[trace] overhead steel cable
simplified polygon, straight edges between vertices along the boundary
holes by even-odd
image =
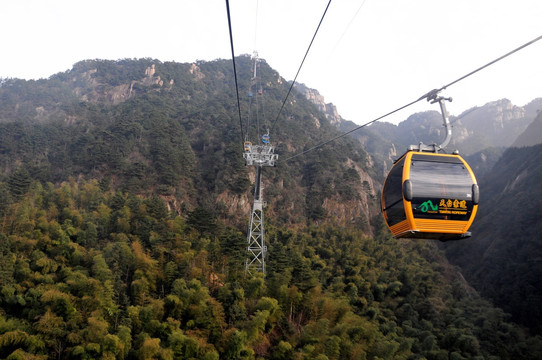
[[[254,49],[257,49],[257,41],[258,23],[258,14],[259,2],[260,1],[256,0],[255,18],[254,31]]]
[[[444,86],[437,90],[438,91],[436,92],[441,91],[454,84],[474,74],[479,71],[484,69],[503,59],[532,44],[542,39],[542,35],[541,35],[536,38],[507,53],[496,59],[461,77]]]
[[[239,91],[237,76],[235,57],[232,31],[230,11],[229,0],[226,0],[227,15],[228,21],[229,32],[231,49],[233,66],[234,75],[236,92],[237,100],[237,106],[238,110],[239,122],[241,133],[242,143],[245,139],[242,122],[240,102]]]
[[[247,141],[250,136],[250,124],[252,105],[252,99],[250,96],[251,89],[249,87],[249,100],[247,117],[246,126],[246,134],[245,141]]]
[[[346,136],[358,130],[384,118],[408,107],[422,100],[426,99],[431,100],[441,91],[461,81],[483,69],[484,69],[530,45],[542,39],[542,35],[534,39],[509,52],[482,66],[438,89],[434,89],[425,94],[417,99],[390,112],[357,127],[347,132],[326,141],[318,144],[311,148],[300,153],[284,159],[283,161],[287,161],[310,152],[338,139]]]
[[[459,116],[455,118],[450,120],[450,123],[451,125],[474,112],[480,109],[480,108],[476,106],[476,107],[470,109]]]
[[[365,4],[367,0],[363,0],[361,4],[351,19],[341,35],[337,41],[333,49],[330,53],[334,53],[336,49],[342,40],[345,35],[348,31],[350,27],[353,23],[355,19],[359,13],[361,9]]]
[[[276,118],[273,122],[271,127],[271,131],[274,129],[275,125],[279,118],[287,100],[292,90],[298,76],[305,61],[316,36],[323,21],[331,2],[331,0],[329,0],[329,1],[326,7],[318,25],[310,43],[307,49],[305,54],[292,83],[278,113]]]
[[[377,118],[370,121],[351,130],[345,133],[343,133],[332,138],[300,153],[287,158],[282,161],[287,161],[294,158],[305,154],[316,149],[345,136],[362,128],[371,124],[397,112],[414,104],[422,100],[424,98],[420,98],[411,102]]]

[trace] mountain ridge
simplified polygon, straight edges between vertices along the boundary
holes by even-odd
[[[149,358],[330,360],[357,359],[538,359],[542,353],[542,341],[508,320],[508,315],[480,297],[432,242],[395,240],[390,235],[378,211],[381,165],[356,140],[346,138],[263,170],[268,260],[266,274],[244,274],[247,240],[245,234],[255,169],[243,165],[243,139],[238,111],[245,115],[251,108],[246,100],[238,110],[230,60],[177,64],[144,59],[112,61],[90,60],[77,63],[73,69],[42,81],[3,80],[0,90],[0,242],[0,357],[10,359],[145,359]],[[295,90],[270,136],[280,161],[340,134],[321,111]],[[290,84],[262,60],[259,83],[266,101],[260,126],[244,127],[249,139],[256,142],[267,124],[262,119],[274,119]],[[250,57],[237,57],[240,95],[248,99],[251,85]]]
[[[468,241],[468,251],[460,244],[445,244],[443,248],[451,262],[460,266],[469,282],[473,284],[481,293],[490,298],[499,306],[512,314],[515,320],[530,327],[536,333],[541,334],[540,320],[542,316],[538,305],[542,297],[542,289],[539,280],[542,275],[539,263],[542,258],[542,243],[539,235],[542,230],[537,211],[542,205],[542,196],[540,184],[542,180],[542,144],[529,147],[511,147],[506,150],[493,168],[479,180],[485,201],[481,202],[478,216],[472,227],[473,238]]]
[[[503,99],[467,110],[457,117],[452,117],[453,134],[452,145],[464,150],[464,155],[477,177],[482,196],[479,212],[471,228],[473,235],[471,239],[455,243],[448,243],[441,246],[450,262],[460,267],[469,283],[499,306],[512,314],[513,319],[527,326],[535,333],[541,334],[539,304],[542,297],[538,280],[541,276],[539,262],[542,246],[539,240],[540,222],[537,216],[541,198],[540,189],[542,126],[542,99],[538,98],[521,107],[513,105],[509,100]],[[429,138],[438,139],[443,138],[441,113],[430,111],[411,115],[398,125],[380,122],[360,130],[353,136],[369,148],[373,157],[382,163],[384,175],[390,162],[402,153],[396,150],[421,140],[426,144]],[[334,124],[344,130],[352,130],[356,125],[342,119]]]
[[[184,213],[199,206],[217,209],[224,216],[239,222],[248,217],[251,202],[249,189],[254,178],[254,169],[244,167],[242,157],[237,153],[242,147],[239,119],[234,116],[233,75],[228,61],[200,62],[189,64],[165,63],[150,59],[105,61],[90,60],[79,62],[70,70],[39,81],[6,80],[0,89],[4,99],[0,119],[4,127],[2,142],[10,156],[0,159],[6,177],[21,163],[28,167],[32,176],[41,174],[43,181],[59,181],[71,176],[88,176],[109,177],[115,187],[121,183],[133,190],[157,193],[165,197],[172,208]],[[338,144],[341,154],[329,149],[324,149],[303,159],[296,159],[278,169],[266,169],[264,180],[267,196],[277,196],[267,211],[281,221],[296,222],[304,218],[324,218],[326,213],[343,224],[364,224],[366,231],[371,231],[371,220],[379,212],[373,200],[380,185],[372,174],[371,159],[364,150],[345,139]],[[292,95],[272,137],[283,159],[338,133],[312,104],[296,93]],[[269,119],[279,111],[281,98],[287,93],[288,83],[262,60],[260,74],[266,101],[265,111],[259,115]],[[241,93],[247,94],[250,83],[250,57],[242,55],[239,59]],[[76,156],[63,155],[64,159],[49,156],[50,148],[58,148],[62,145]],[[246,130],[247,136],[257,142],[257,132],[264,130],[251,124]],[[335,175],[351,169],[355,175],[352,179],[343,179]],[[327,155],[326,168],[309,164]],[[13,139],[13,135],[22,137],[28,146],[21,148]],[[248,112],[248,98],[241,103],[243,115]],[[195,179],[202,175],[206,184],[215,184],[205,188]],[[208,204],[209,194],[216,200],[214,204]],[[43,132],[49,132],[52,136],[46,137]]]
[[[496,159],[495,154],[502,154],[503,149],[512,146],[520,146],[516,141],[523,141],[527,144],[536,143],[540,131],[532,124],[542,108],[542,98],[537,98],[522,106],[517,106],[507,99],[502,99],[494,101],[466,110],[457,116],[449,117],[453,133],[448,149],[458,149],[463,156],[472,160],[473,168],[481,173],[493,166]],[[349,134],[354,138],[362,143],[382,169],[382,173],[386,174],[394,161],[411,145],[416,145],[422,142],[426,144],[440,143],[445,137],[442,117],[439,111],[431,110],[410,115],[407,119],[396,125],[382,120]],[[331,103],[326,103],[324,98],[317,90],[309,88],[304,84],[297,87],[309,100],[314,102],[325,113],[327,118],[341,131],[346,132],[356,129],[359,125],[341,117],[336,107]],[[516,140],[521,136],[530,138],[530,140]],[[526,131],[527,127],[531,127],[531,131]]]

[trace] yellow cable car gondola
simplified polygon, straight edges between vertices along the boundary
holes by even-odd
[[[395,237],[400,238],[412,238],[435,239],[443,241],[466,238],[470,236],[468,230],[476,214],[479,200],[479,190],[474,174],[469,166],[461,156],[454,154],[443,154],[413,151],[407,151],[394,165],[390,171],[384,184],[382,194],[382,210],[388,226]]]
[[[443,154],[437,152],[447,145],[451,138],[451,130],[444,102],[447,98],[438,97],[435,92],[429,100],[440,103],[447,134],[444,144],[427,146],[422,144],[413,146],[395,162],[387,176],[382,190],[381,205],[384,218],[392,234],[397,238],[437,239],[443,241],[463,239],[472,236],[468,230],[472,223],[477,211],[479,199],[479,188],[472,170],[465,160],[455,152],[451,154]]]
[[[252,143],[249,141],[245,141],[244,144],[244,151],[246,152],[250,152],[251,146],[252,148]]]

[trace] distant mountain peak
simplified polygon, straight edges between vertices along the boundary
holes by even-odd
[[[514,147],[519,147],[534,146],[542,143],[542,112],[539,112],[538,115],[531,124],[529,124],[525,131],[521,134],[520,134],[512,145]]]

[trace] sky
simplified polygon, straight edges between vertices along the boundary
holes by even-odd
[[[326,101],[334,104],[343,118],[363,124],[411,102],[431,90],[446,85],[505,54],[542,35],[542,0],[332,0],[297,80],[319,91]],[[231,53],[225,0],[157,0],[149,1],[129,0],[19,0],[0,2],[0,35],[1,40],[0,78],[40,79],[68,70],[78,61],[92,59],[154,58],[161,61],[192,62],[198,60],[231,59]],[[293,80],[329,0],[229,0],[235,55],[250,54],[254,51],[287,80]],[[491,66],[449,87],[440,94],[454,99],[447,105],[449,113],[456,116],[473,107],[504,98],[511,100],[514,105],[522,106],[542,95],[542,39]],[[398,123],[417,111],[439,110],[439,105],[421,101],[383,120]]]

